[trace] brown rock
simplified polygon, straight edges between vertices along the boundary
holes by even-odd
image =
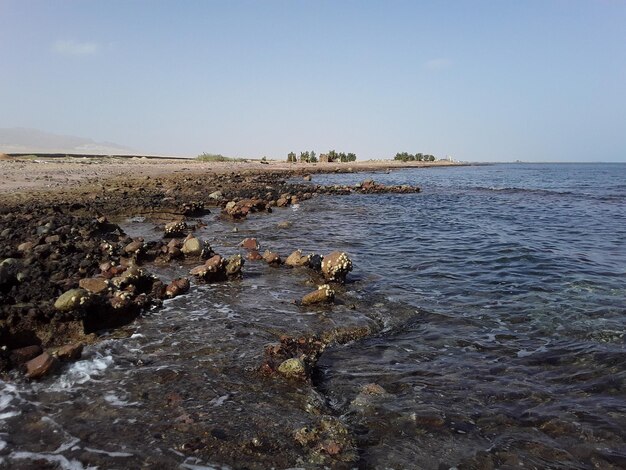
[[[288,205],[289,204],[289,200],[285,198],[282,197],[277,200],[276,205],[279,207],[284,207]]]
[[[280,257],[277,253],[266,250],[262,256],[265,261],[270,265],[275,267],[280,265],[282,261]]]
[[[240,277],[242,272],[243,264],[244,266],[244,261],[240,254],[236,254],[228,258],[226,262],[226,273],[229,277],[233,278]]]
[[[63,346],[59,348],[56,355],[60,360],[65,361],[71,361],[80,359],[82,355],[83,347],[83,343],[78,343],[74,344],[70,344]]]
[[[302,298],[301,303],[303,305],[310,305],[318,303],[333,302],[335,293],[326,283],[325,285],[319,286],[318,290],[317,290],[306,295]]]
[[[79,287],[80,287],[90,292],[98,294],[107,290],[109,286],[107,279],[103,278],[86,278],[79,281]]]
[[[60,240],[60,236],[58,235],[50,235],[52,236],[47,236],[45,239],[45,243],[51,244],[52,243],[58,243]]]
[[[188,292],[190,287],[190,281],[186,278],[179,278],[172,281],[166,288],[165,293],[167,297],[172,298],[184,294]]]
[[[256,238],[245,238],[240,244],[240,246],[247,250],[254,251],[258,251],[260,247],[258,242]]]
[[[25,363],[26,371],[26,376],[31,379],[37,379],[42,377],[50,373],[55,369],[59,362],[52,356],[46,352],[43,353],[31,360]]]
[[[14,366],[23,364],[38,356],[43,352],[42,348],[38,345],[33,345],[11,350],[9,357],[11,362]]]
[[[346,253],[336,251],[324,257],[321,266],[322,273],[327,281],[345,282],[346,277],[349,272],[352,271],[352,262]]]
[[[36,246],[35,243],[31,242],[24,242],[17,246],[18,251],[23,252],[29,252]]]
[[[258,261],[263,259],[262,255],[257,251],[255,250],[251,251],[250,251],[247,256],[247,259],[251,261]]]
[[[309,264],[310,256],[306,256],[302,255],[302,250],[296,250],[285,260],[285,264],[289,266],[296,267],[306,266]]]
[[[184,242],[183,246],[181,250],[186,256],[191,257],[198,257],[202,254],[203,246],[202,242],[198,238],[194,237],[188,237]]]

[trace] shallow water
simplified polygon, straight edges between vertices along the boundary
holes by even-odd
[[[292,438],[295,429],[314,425],[325,415],[340,418],[356,439],[361,468],[623,468],[626,464],[625,334],[626,249],[626,165],[512,165],[406,170],[374,175],[353,174],[315,175],[314,184],[353,184],[369,176],[382,183],[421,185],[422,194],[322,197],[235,224],[208,218],[198,235],[211,241],[215,250],[224,256],[238,251],[237,243],[249,235],[285,256],[297,248],[313,252],[348,251],[356,267],[345,288],[339,289],[336,307],[304,309],[291,303],[312,289],[317,279],[305,270],[275,269],[259,263],[246,263],[244,280],[194,288],[189,295],[174,299],[97,346],[87,348],[84,359],[40,384],[6,383],[0,396],[0,465],[10,468],[265,468],[314,467],[309,456]],[[351,325],[370,328],[371,337],[327,350],[321,357],[313,389],[259,376],[256,369],[262,361],[263,347],[283,334],[319,333]],[[128,221],[124,228],[131,236],[158,237],[151,224]],[[176,265],[155,270],[165,280],[184,274],[189,267]],[[376,397],[359,394],[362,385],[379,383],[387,392]],[[290,229],[277,229],[278,221],[293,221]]]

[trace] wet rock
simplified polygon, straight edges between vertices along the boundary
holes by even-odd
[[[12,350],[9,355],[10,362],[13,366],[17,366],[23,364],[40,355],[43,351],[40,345],[32,345]]]
[[[361,393],[362,393],[366,395],[384,395],[387,393],[385,389],[381,386],[379,384],[373,383],[369,383],[364,385],[361,387]]]
[[[286,207],[288,204],[289,206],[289,199],[282,197],[276,201],[276,205],[279,207]]]
[[[187,224],[183,221],[174,221],[176,222],[171,222],[165,225],[164,232],[164,237],[180,237],[184,236],[188,228]]]
[[[97,294],[104,292],[109,289],[109,281],[104,278],[99,278],[87,278],[79,280],[79,287],[84,289],[92,293]]]
[[[203,248],[204,248],[202,243],[197,237],[189,236],[184,242],[181,250],[183,254],[187,257],[200,257],[202,253]]]
[[[39,379],[53,372],[56,368],[58,364],[58,360],[46,352],[45,352],[25,363],[26,372],[26,376],[31,379]]]
[[[132,255],[138,255],[143,251],[144,247],[143,239],[139,239],[134,241],[133,241],[128,244],[124,247],[124,250],[127,254]]]
[[[58,311],[65,312],[69,312],[77,310],[86,305],[90,298],[90,295],[88,291],[82,288],[71,289],[60,296],[55,302],[54,306]]]
[[[242,273],[242,269],[244,264],[244,260],[240,254],[235,254],[228,258],[226,262],[226,273],[228,277],[233,278],[237,277],[241,277]]]
[[[70,344],[63,346],[57,350],[56,357],[62,361],[74,361],[80,359],[82,355],[83,349],[83,343],[76,343],[74,344]]]
[[[190,288],[190,281],[186,278],[179,278],[174,280],[166,287],[165,291],[165,295],[169,298],[173,298],[180,295],[184,294],[188,292]]]
[[[295,250],[285,261],[285,265],[293,267],[297,267],[308,266],[311,255],[306,255],[306,256],[302,254],[302,250]]]
[[[352,262],[346,253],[336,251],[324,257],[324,258],[321,264],[321,270],[326,280],[341,283],[345,282],[347,275],[352,269]]]
[[[254,250],[255,251],[251,251],[248,253],[246,258],[250,261],[256,261],[263,260],[263,257],[258,251]]]
[[[258,251],[260,247],[258,242],[256,238],[246,238],[240,243],[240,247],[244,248],[244,249],[252,251]]]
[[[280,266],[280,265],[282,261],[280,257],[277,253],[266,250],[262,256],[265,261],[271,266],[275,267]]]
[[[199,279],[209,282],[215,282],[225,280],[226,278],[225,260],[219,255],[215,255],[207,260],[205,264],[194,268],[189,273]]]
[[[282,221],[277,224],[277,228],[282,229],[288,229],[292,227],[293,223],[290,221]]]
[[[310,268],[316,271],[320,272],[322,268],[321,269],[323,258],[324,257],[318,254],[311,254],[313,255],[309,255],[309,262],[308,264]]]
[[[318,287],[318,290],[305,295],[301,301],[301,305],[305,306],[320,303],[332,302],[334,300],[335,292],[331,289],[329,285],[325,284]]]
[[[279,365],[278,370],[279,373],[288,378],[304,379],[306,376],[306,368],[305,364],[303,360],[299,358],[291,358],[284,361]]]

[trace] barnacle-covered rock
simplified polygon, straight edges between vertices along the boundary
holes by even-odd
[[[190,272],[190,274],[201,280],[208,282],[214,282],[226,279],[226,261],[219,255],[215,255],[207,260],[205,264],[194,268]]]
[[[340,252],[336,251],[324,257],[321,264],[321,270],[326,280],[330,281],[344,283],[347,275],[352,269],[352,262],[345,252]]]
[[[183,221],[175,221],[165,225],[164,234],[165,237],[182,237],[185,233],[188,228],[187,224]]]
[[[87,290],[80,288],[75,289],[71,289],[60,296],[55,302],[54,307],[61,312],[68,312],[77,310],[86,305],[90,299],[90,294]]]
[[[318,287],[318,290],[312,292],[304,296],[301,301],[301,305],[308,305],[326,302],[332,302],[334,298],[335,294],[334,289],[333,291],[327,283]]]

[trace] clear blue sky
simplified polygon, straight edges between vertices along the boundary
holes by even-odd
[[[56,1],[0,0],[0,127],[26,127],[114,142],[147,152],[193,156],[204,151],[228,155],[285,157],[290,150],[353,151],[362,159],[392,157],[397,151],[420,152],[472,161],[626,161],[626,2],[617,0],[559,1],[201,1]]]

